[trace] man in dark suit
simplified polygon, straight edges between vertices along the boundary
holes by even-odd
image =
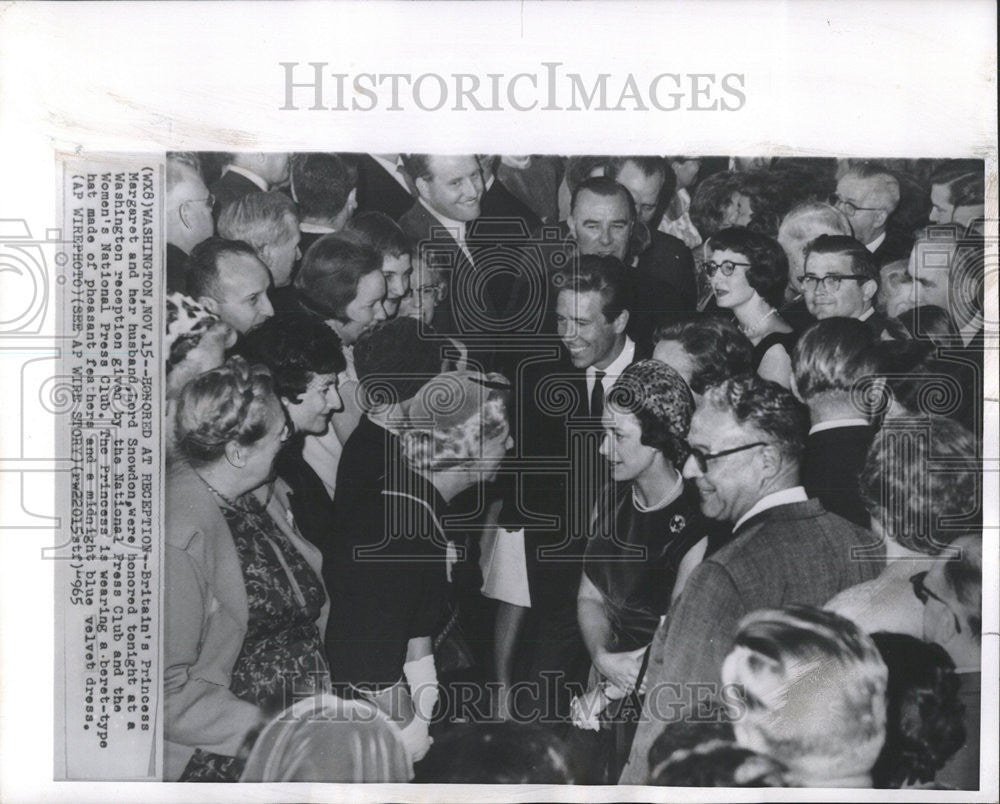
[[[840,590],[878,575],[885,563],[872,534],[828,512],[799,485],[799,462],[808,421],[805,409],[783,388],[753,375],[744,375],[710,389],[694,415],[689,435],[692,453],[684,467],[684,476],[697,484],[703,513],[710,518],[734,523],[733,538],[694,570],[652,641],[646,674],[643,712],[620,783],[643,784],[648,780],[648,749],[666,723],[706,714],[699,709],[716,700],[721,684],[721,665],[732,645],[741,618],[753,610],[799,604],[820,606]],[[856,549],[871,548],[866,558]]]
[[[288,180],[289,172],[289,153],[232,153],[223,168],[222,175],[210,188],[215,200],[213,217],[217,221],[223,209],[234,201],[252,192],[265,192],[276,188]]]
[[[212,198],[202,178],[196,163],[179,154],[167,157],[167,198],[164,212],[167,236],[167,292],[183,292],[185,288],[185,272],[189,252],[197,245],[213,235],[214,227],[211,216]]]
[[[358,207],[356,199],[357,191],[355,178],[345,161],[334,153],[303,153],[293,155],[291,162],[291,193],[298,209],[301,238],[299,246],[302,255],[322,235],[340,231]]]
[[[514,231],[519,233],[522,229],[530,235],[536,233],[541,225],[541,220],[532,210],[505,187],[496,177],[496,170],[500,159],[499,155],[482,155],[480,159],[485,189],[481,204],[481,217],[485,218],[510,220],[518,226]]]
[[[673,305],[678,313],[695,312],[697,304],[697,285],[692,254],[680,239],[659,231],[658,227],[666,205],[676,189],[676,176],[661,157],[646,157],[630,156],[614,158],[609,164],[606,175],[626,187],[633,198],[639,224],[645,227],[650,242],[637,252],[639,266],[652,276],[660,278],[670,286]]]
[[[853,166],[839,179],[833,201],[839,210],[847,216],[850,221],[854,237],[873,254],[878,267],[900,259],[906,259],[912,247],[912,237],[889,228],[891,216],[898,206],[900,199],[899,181],[881,164],[874,162],[864,162]]]
[[[803,461],[803,484],[808,495],[819,499],[825,509],[865,528],[869,527],[869,516],[861,498],[858,479],[876,432],[865,411],[859,407],[863,395],[858,393],[859,383],[874,377],[879,370],[876,340],[864,323],[853,319],[836,317],[820,321],[808,328],[798,341],[792,355],[792,393],[809,408],[811,426],[806,443]]]
[[[682,295],[648,262],[643,260],[641,254],[646,248],[648,233],[644,226],[636,221],[633,197],[624,186],[607,177],[599,176],[586,179],[580,183],[572,196],[570,216],[567,220],[567,232],[576,241],[581,255],[613,256],[627,265],[626,278],[633,304],[630,314],[628,335],[647,351],[651,352],[653,331],[658,323],[672,320],[688,310]]]
[[[400,154],[357,154],[355,160],[357,172],[357,202],[359,211],[379,211],[397,221],[414,205],[416,189],[406,171]]]
[[[482,325],[497,319],[498,315],[489,300],[475,294],[478,289],[472,281],[476,267],[472,245],[467,236],[467,225],[480,216],[484,186],[478,160],[472,155],[449,156],[410,154],[405,157],[404,162],[418,192],[418,202],[399,219],[400,228],[413,240],[421,256],[440,274],[447,291],[435,311],[433,326],[438,333],[449,336],[466,337],[484,334],[496,338],[497,332],[482,333]]]
[[[878,290],[879,271],[874,256],[856,239],[841,235],[821,235],[806,246],[804,272],[802,281],[807,309],[814,318],[822,320],[834,317],[854,318],[864,322],[876,338],[881,338],[886,326],[886,317],[874,309],[874,300]]]
[[[789,278],[784,304],[779,311],[780,316],[797,332],[802,332],[816,320],[808,311],[800,279],[804,273],[805,247],[821,234],[852,235],[852,229],[846,216],[839,210],[825,202],[809,201],[798,205],[787,213],[780,224],[777,238],[788,258]]]
[[[529,713],[529,701],[517,701],[518,715],[567,716],[572,684],[585,681],[590,661],[576,622],[576,601],[584,549],[596,493],[608,466],[598,454],[605,397],[622,371],[635,360],[646,356],[626,333],[630,300],[625,268],[615,256],[581,256],[578,271],[568,271],[553,281],[557,291],[555,313],[561,349],[558,355],[526,362],[513,381],[518,394],[519,457],[528,463],[520,473],[518,485],[506,502],[505,518],[511,527],[524,527],[530,604],[521,654],[522,678],[536,685],[539,693]]]

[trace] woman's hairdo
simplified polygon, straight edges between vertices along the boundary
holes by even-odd
[[[319,317],[303,311],[290,311],[276,314],[248,333],[243,337],[240,352],[248,361],[266,366],[271,373],[275,393],[297,404],[315,375],[337,374],[345,370],[346,364],[338,335]]]
[[[629,365],[614,384],[608,396],[608,403],[634,415],[639,423],[641,432],[640,443],[660,450],[674,467],[682,466],[688,455],[686,440],[694,407],[693,397],[687,383],[673,368],[655,360],[642,360]]]
[[[905,548],[929,555],[937,555],[956,538],[975,526],[969,520],[982,512],[982,492],[975,437],[965,428],[945,417],[931,415],[925,425],[916,428],[904,421],[887,420],[873,442],[859,478],[861,496],[869,513],[878,520],[883,534]]]
[[[507,414],[510,397],[510,384],[502,375],[494,373],[484,375],[476,372],[460,371],[440,374],[425,384],[415,396],[409,407],[407,428],[401,435],[403,456],[414,469],[422,471],[438,471],[463,465],[481,459],[483,443],[498,437],[510,429]]]
[[[677,341],[692,363],[692,374],[689,385],[694,393],[701,395],[710,387],[733,377],[751,372],[753,345],[733,321],[722,316],[699,313],[690,315],[659,327],[654,334],[654,343],[665,341]]]
[[[732,251],[743,256],[750,265],[746,270],[747,283],[772,307],[777,308],[782,305],[788,280],[788,263],[787,256],[777,240],[744,227],[730,227],[711,236],[707,246],[713,251]]]
[[[272,422],[272,411],[279,406],[273,391],[270,373],[264,366],[251,366],[243,358],[237,356],[231,358],[222,366],[199,375],[187,384],[181,394],[176,413],[176,432],[179,449],[195,466],[214,462],[224,455],[226,444],[234,441],[242,445],[252,445],[267,432]]]

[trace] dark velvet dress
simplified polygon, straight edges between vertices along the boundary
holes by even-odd
[[[259,502],[248,493],[237,501],[238,509],[224,507],[223,512],[236,546],[246,588],[249,615],[246,635],[230,679],[230,690],[234,695],[267,711],[277,713],[301,697],[331,690],[329,672],[317,621],[326,598],[322,583],[302,555],[276,525]],[[180,781],[238,781],[243,769],[244,760],[197,749],[185,769]]]
[[[611,644],[607,648],[613,652],[633,651],[650,645],[661,618],[667,612],[681,560],[693,546],[708,534],[707,524],[699,509],[698,494],[694,486],[687,486],[676,500],[660,510],[640,511],[634,504],[631,483],[618,483],[608,488],[597,511],[585,555],[584,573],[602,595],[606,614],[611,625]],[[626,760],[642,706],[640,695],[633,693],[620,700],[612,701],[601,716],[601,731],[596,733],[574,729],[573,747],[585,752],[581,757],[594,774],[593,782],[614,783]]]

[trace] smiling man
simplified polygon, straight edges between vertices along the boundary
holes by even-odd
[[[838,181],[836,191],[831,201],[849,220],[854,236],[874,257],[878,266],[906,257],[912,245],[912,237],[890,229],[891,218],[900,202],[900,187],[898,179],[890,173],[886,167],[876,162],[863,162],[853,165]]]
[[[190,254],[186,274],[186,286],[187,294],[242,335],[257,327],[273,315],[273,308],[267,296],[271,278],[267,268],[257,256],[253,248],[245,242],[212,236],[196,246]]]
[[[853,548],[876,547],[871,533],[825,511],[817,500],[808,498],[799,481],[799,465],[808,426],[807,410],[779,385],[746,374],[708,390],[693,417],[689,435],[691,454],[684,466],[683,476],[697,486],[704,515],[712,519],[734,523],[732,539],[708,557],[692,572],[684,589],[659,628],[650,649],[643,713],[621,783],[643,784],[648,774],[647,757],[650,745],[666,723],[706,714],[701,708],[715,701],[719,691],[721,666],[737,632],[740,619],[753,610],[799,604],[819,606],[841,589],[876,576],[884,566],[884,558],[864,559],[854,556]]]
[[[878,288],[878,268],[873,255],[854,238],[841,235],[821,235],[807,245],[805,251],[804,272],[800,279],[808,312],[817,320],[838,317],[852,318],[865,322],[875,337],[881,336],[885,326],[885,318],[873,308]]]

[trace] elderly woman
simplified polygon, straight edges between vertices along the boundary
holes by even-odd
[[[787,768],[790,787],[872,787],[872,769],[885,741],[887,669],[872,639],[848,620],[834,614],[805,606],[790,606],[781,610],[758,610],[743,618],[732,649],[722,665],[722,679],[727,695],[735,695],[740,709],[733,728],[739,745],[775,759]]]
[[[227,364],[196,377],[184,388],[177,406],[176,429],[178,457],[168,471],[166,501],[164,715],[166,779],[196,781],[237,781],[242,770],[241,750],[267,713],[281,709],[295,695],[328,689],[329,677],[321,639],[327,600],[319,572],[319,553],[298,534],[280,501],[283,495],[270,486],[275,459],[288,433],[285,417],[266,370],[234,357]]]
[[[336,557],[327,576],[334,603],[326,638],[333,680],[344,696],[365,698],[375,703],[402,727],[402,736],[412,760],[419,760],[429,748],[428,726],[437,697],[437,676],[431,638],[439,632],[447,614],[446,597],[450,570],[449,541],[440,521],[449,503],[458,493],[494,476],[511,442],[507,413],[508,384],[502,376],[453,371],[434,378],[419,391],[409,405],[408,424],[400,436],[403,465],[389,465],[380,485],[358,489],[353,526],[334,533]]]
[[[868,632],[885,631],[923,637],[923,604],[916,579],[944,558],[955,556],[949,544],[966,531],[976,531],[980,524],[970,521],[975,511],[980,511],[976,439],[966,429],[944,417],[930,416],[925,427],[914,428],[911,423],[887,421],[869,451],[859,480],[861,495],[870,514],[872,531],[885,539],[886,568],[873,580],[845,589],[828,602],[825,607],[851,619]]]
[[[601,452],[611,465],[614,482],[596,505],[578,596],[578,618],[583,638],[593,662],[591,691],[573,705],[575,723],[583,728],[601,728],[594,714],[608,704],[640,689],[643,656],[662,617],[704,551],[706,529],[694,489],[686,488],[679,469],[687,456],[686,440],[694,404],[689,388],[677,371],[655,360],[643,360],[629,366],[612,387],[603,419],[604,433]],[[606,743],[600,754],[609,765],[605,779],[616,780],[627,754],[635,724],[617,722],[604,728]]]
[[[791,366],[790,356],[796,337],[792,329],[778,314],[778,308],[782,305],[788,280],[787,257],[777,241],[744,228],[734,227],[719,232],[708,241],[709,256],[705,266],[718,307],[732,311],[742,332],[753,343],[751,366],[762,378],[774,381],[786,388],[790,388]]]

